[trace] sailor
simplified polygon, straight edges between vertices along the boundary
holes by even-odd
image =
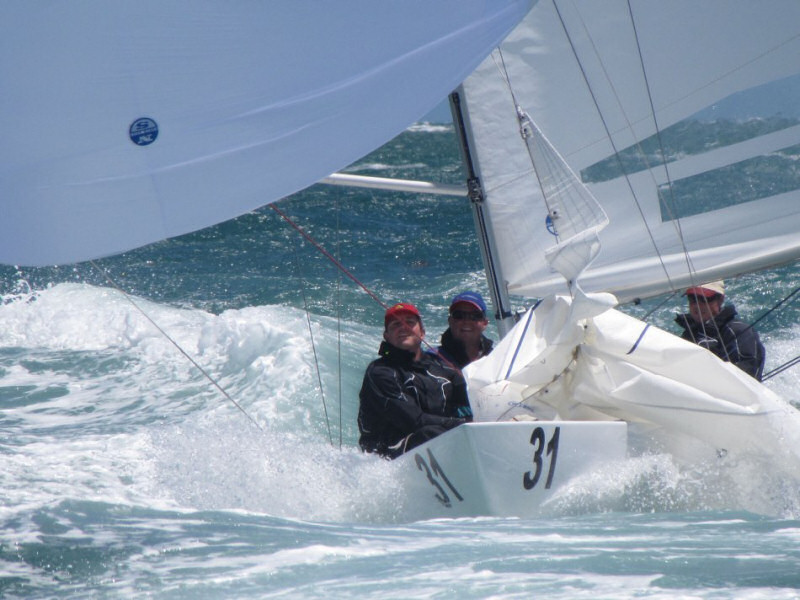
[[[443,363],[431,353],[423,352],[421,346],[425,332],[418,309],[413,304],[399,303],[385,311],[385,329],[378,353],[380,357],[367,367],[361,389],[358,422],[360,433],[359,444],[364,451],[377,453],[388,458],[393,458],[446,431],[472,420],[472,412],[468,402],[465,380],[458,370]]]
[[[676,321],[684,330],[681,337],[708,349],[723,360],[730,362],[761,382],[765,360],[765,350],[757,332],[750,326],[739,319],[734,305],[730,303],[724,304],[725,296],[724,281],[717,281],[688,288],[685,293],[688,299],[689,313],[678,315]]]
[[[441,345],[437,347],[436,352],[445,362],[461,369],[470,363],[490,353],[492,349],[493,342],[483,334],[488,324],[486,303],[478,292],[466,291],[455,296],[450,303],[448,322],[448,328],[441,337]]]

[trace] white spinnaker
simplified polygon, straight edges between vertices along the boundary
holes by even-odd
[[[0,207],[0,262],[23,265],[62,264],[112,254],[223,221],[302,189],[366,154],[422,116],[457,86],[528,11],[534,0],[462,0],[383,2],[372,0],[274,0],[267,2],[192,0],[85,1],[61,3],[4,1],[0,29]],[[144,134],[137,146],[128,132],[139,124]]]
[[[591,0],[540,1],[497,51],[464,82],[466,111],[479,175],[486,191],[486,205],[510,293],[536,297],[567,290],[564,280],[547,265],[544,252],[554,241],[546,226],[547,212],[518,128],[515,101],[526,111],[576,173],[606,160],[611,164],[615,150],[622,151],[676,124],[689,123],[694,114],[739,104],[741,119],[787,119],[782,128],[758,132],[733,144],[717,138],[685,155],[671,156],[666,171],[657,148],[647,147],[649,169],[625,167],[631,175],[605,179],[582,176],[612,222],[600,235],[602,250],[580,281],[586,291],[610,291],[624,301],[790,261],[800,256],[800,185],[796,173],[800,140],[800,113],[782,114],[782,108],[800,105],[800,3],[790,0],[756,3],[747,0],[595,2]],[[748,187],[747,171],[753,159],[770,161],[770,181],[750,197],[733,200]],[[679,224],[659,202],[659,187],[670,198],[669,182],[680,188],[685,206]],[[670,131],[669,147],[682,147],[681,136],[697,134],[689,127]],[[692,195],[706,186],[708,207],[697,209]]]

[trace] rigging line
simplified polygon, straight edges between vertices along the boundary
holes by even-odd
[[[641,46],[630,0],[627,3],[630,20],[636,44],[637,53],[641,69],[654,126],[663,168],[666,176],[666,181],[670,198],[668,203],[664,197],[665,205],[675,226],[687,264],[687,271],[692,274],[694,270],[682,230],[682,224],[679,215],[674,214],[673,208],[674,204],[674,194],[671,176],[664,147],[662,134],[654,104]],[[642,157],[647,155],[642,151]]]
[[[495,65],[498,69],[502,78],[505,83],[512,101],[518,124],[520,128],[520,133],[524,139],[525,137],[523,130],[523,116],[524,112],[523,108],[518,101],[513,87],[511,83],[510,76],[503,52],[499,46],[496,51],[499,56],[499,64],[497,58],[493,58]],[[551,199],[544,189],[543,176],[539,174],[539,170],[529,151],[529,155],[532,171],[541,193],[541,196],[548,214],[552,214]],[[527,177],[531,170],[523,174],[519,177]]]
[[[643,57],[636,27],[633,17],[630,2],[628,2],[628,11],[637,47],[637,51],[647,93],[660,150],[662,162],[672,194],[671,178],[668,167],[659,125],[658,125],[646,70],[645,70]],[[634,128],[625,110],[610,76],[608,72],[586,24],[579,14],[579,18],[585,34],[590,43],[607,82],[614,95],[618,107],[628,129],[633,132]],[[638,150],[639,156],[645,165],[654,187],[658,189],[658,183],[652,171],[653,167],[650,163],[647,153],[638,137],[634,135],[636,140],[635,145]],[[664,201],[663,206],[669,215],[669,220],[677,222],[677,232],[688,261],[690,262],[689,256],[686,250],[680,222],[677,218],[670,204]],[[690,272],[694,269],[689,263],[688,268]],[[655,251],[660,256],[658,248],[654,246]]]
[[[497,52],[499,55],[500,64],[499,65],[497,59],[493,57],[494,62],[506,84],[506,86],[511,96],[512,102],[516,111],[519,105],[512,84],[511,86],[510,77],[503,52],[502,48],[498,47]]]
[[[113,288],[123,295],[126,300],[148,321],[197,369],[200,373],[256,427],[263,432],[263,429],[247,411],[234,399],[229,394],[195,359],[191,356],[161,327],[133,300],[131,296],[116,283],[107,271],[99,266],[94,260],[89,260],[90,264],[100,273]]]
[[[323,247],[285,214],[273,204],[269,204],[281,217],[333,263],[338,269],[352,280],[368,294],[372,298],[386,310],[390,307],[381,300],[338,261]],[[439,353],[426,339],[422,338],[421,343],[430,351],[436,354],[449,366],[460,373],[462,372],[457,366]]]
[[[789,368],[794,366],[800,363],[800,356],[797,356],[763,375],[761,381],[762,383],[767,380],[781,373]]]
[[[798,287],[788,295],[782,299],[757,319],[751,323],[750,327],[754,326],[769,315],[780,307],[794,296],[800,292],[800,287]]]
[[[613,139],[607,122],[600,108],[598,101],[576,49],[556,0],[552,2],[566,37],[581,73],[606,134],[607,139],[611,145],[620,170],[623,174],[627,185],[641,218],[663,270],[671,288],[675,289],[650,227],[646,220],[645,215],[623,163],[619,152]],[[593,40],[589,38],[594,48]],[[598,55],[598,60],[603,64]]]
[[[330,442],[333,447],[333,442],[323,386],[318,358],[311,320],[305,290],[304,281],[300,267],[299,254],[295,247],[294,258],[295,256],[295,268],[300,283],[300,287],[310,339],[317,378],[321,396],[326,425]]]
[[[762,315],[747,326],[742,332],[743,333],[751,329],[762,320],[770,315],[788,301],[800,291],[800,287],[798,287],[774,305]],[[771,371],[768,375],[775,374],[784,370],[790,366],[793,366],[800,358],[800,356]],[[702,332],[705,333],[705,328]]]
[[[385,309],[388,309],[388,305],[383,302],[377,295],[370,290],[361,282],[333,256],[315,240],[273,203],[271,203],[270,207],[309,242],[331,261],[340,271],[346,275],[361,288],[380,305]]]
[[[798,287],[774,305],[763,314],[747,326],[741,333],[743,333],[751,329],[761,321],[770,315],[791,299],[794,296],[800,292],[800,287]],[[776,374],[781,371],[790,366],[793,366],[795,359],[789,362],[792,364],[787,363],[771,371],[770,374]],[[701,329],[703,334],[706,334],[706,330],[705,323],[701,323]],[[706,298],[705,303],[709,302]]]
[[[654,313],[662,308],[666,304],[674,298],[679,292],[677,291],[673,291],[661,302],[646,313],[641,319],[643,321],[647,321]],[[636,301],[633,302],[636,303]]]
[[[338,376],[337,380],[338,386],[339,438],[339,448],[341,449],[343,445],[343,427],[342,374],[341,315],[341,289],[342,275],[341,271],[337,269],[337,285],[336,289],[337,317],[337,370]],[[340,220],[341,206],[338,193],[335,200],[336,214],[336,254],[337,260],[341,261],[341,227]]]

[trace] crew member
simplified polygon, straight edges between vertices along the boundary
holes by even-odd
[[[468,402],[466,384],[460,371],[444,363],[432,354],[422,351],[421,346],[425,331],[418,309],[413,304],[399,303],[385,311],[383,340],[377,353],[381,356],[367,367],[361,389],[358,422],[360,433],[359,444],[364,451],[377,453],[388,458],[393,458],[446,431],[472,420],[472,412]]]
[[[486,303],[478,292],[466,291],[457,295],[452,299],[449,310],[448,328],[441,337],[441,345],[437,347],[436,351],[444,361],[461,369],[470,363],[490,353],[493,345],[493,341],[485,336],[484,332],[488,324]]]
[[[755,329],[738,319],[737,311],[732,303],[725,304],[725,290],[723,280],[705,284],[688,288],[685,293],[688,299],[689,313],[678,315],[676,321],[684,330],[681,337],[708,349],[722,359],[732,363],[761,382],[765,360],[765,350]]]

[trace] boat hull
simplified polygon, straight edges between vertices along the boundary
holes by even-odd
[[[623,461],[627,455],[627,423],[619,421],[520,421],[516,422],[472,423],[458,427],[408,452],[397,459],[416,518],[482,516],[535,516],[542,513],[544,505],[563,487],[571,481],[613,461]]]

